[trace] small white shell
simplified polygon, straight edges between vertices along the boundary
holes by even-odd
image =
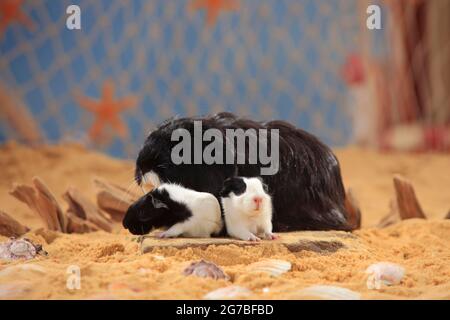
[[[9,248],[9,251],[16,256],[27,257],[31,255],[31,256],[35,256],[36,254],[36,250],[34,246],[29,242],[25,240],[19,240],[12,242]]]
[[[368,289],[381,289],[382,284],[387,285],[395,285],[400,283],[404,275],[405,271],[403,267],[399,265],[393,263],[387,262],[381,262],[370,265],[365,272],[368,276],[366,284]]]
[[[360,293],[344,288],[335,286],[325,285],[314,285],[303,289],[298,292],[300,296],[309,297],[328,300],[360,300],[361,298]]]
[[[192,275],[205,278],[211,278],[216,280],[221,279],[229,280],[231,278],[227,275],[226,275],[222,269],[213,263],[203,260],[191,263],[188,267],[184,269],[183,274],[187,276]]]
[[[217,289],[208,293],[204,296],[204,299],[211,300],[235,299],[236,299],[248,297],[252,292],[248,289],[243,287],[232,285],[234,286],[230,286]]]
[[[0,244],[0,259],[6,260],[25,259],[31,259],[35,257],[38,252],[43,252],[41,245],[34,245],[30,240],[26,239],[10,239],[10,240]]]
[[[265,260],[260,261],[250,264],[248,267],[249,270],[257,272],[265,272],[273,276],[280,276],[280,275],[285,273],[291,269],[292,265],[289,261],[274,259],[267,259]]]

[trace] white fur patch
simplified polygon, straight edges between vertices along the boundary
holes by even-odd
[[[267,239],[273,239],[272,228],[272,205],[271,198],[264,190],[261,181],[257,178],[243,178],[246,185],[246,189],[244,193],[240,195],[236,195],[232,193],[227,197],[221,199],[224,211],[224,216],[228,234],[233,237],[243,240],[259,240],[258,236]],[[258,210],[254,200],[255,196],[263,199]]]
[[[158,175],[153,171],[148,171],[142,178],[142,187],[146,193],[151,191],[154,188],[161,186],[161,181]]]
[[[176,184],[162,184],[159,189],[165,189],[173,200],[184,204],[189,208],[193,215],[187,220],[176,224],[171,227],[162,234],[163,237],[176,237],[181,235],[187,237],[209,237],[213,234],[217,234],[221,231],[223,224],[221,217],[221,212],[219,203],[215,196],[209,193],[193,191]]]

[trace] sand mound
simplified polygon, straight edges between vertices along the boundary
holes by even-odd
[[[0,209],[33,229],[26,236],[31,240],[41,243],[49,254],[30,261],[0,262],[0,298],[60,298],[67,299],[90,298],[105,298],[196,299],[215,289],[233,284],[248,288],[253,293],[247,298],[264,299],[296,299],[304,297],[298,291],[307,286],[325,284],[347,288],[360,293],[362,298],[380,299],[421,298],[450,299],[450,220],[442,220],[450,206],[449,192],[450,184],[450,157],[439,155],[424,155],[384,154],[356,149],[337,150],[342,166],[345,186],[352,188],[360,202],[363,213],[363,229],[346,236],[331,232],[289,234],[282,236],[282,243],[266,243],[259,245],[243,246],[239,242],[192,246],[182,248],[153,246],[143,255],[133,236],[118,227],[114,233],[98,232],[81,235],[69,235],[42,230],[40,220],[24,205],[7,194],[13,182],[28,183],[34,175],[39,175],[59,198],[69,186],[75,186],[91,199],[95,200],[94,188],[91,183],[93,176],[99,176],[124,186],[132,186],[133,162],[122,161],[89,151],[77,145],[47,146],[34,149],[14,144],[7,144],[0,149],[0,164],[4,178],[0,182]],[[392,177],[393,173],[400,173],[412,181],[429,220],[410,220],[382,229],[371,228],[388,212],[389,201],[393,196]],[[389,261],[402,265],[407,270],[401,284],[376,291],[367,289],[364,271],[371,263]],[[231,280],[214,280],[182,275],[182,271],[190,262],[202,259],[211,261],[222,267]],[[292,263],[292,269],[278,278],[262,273],[255,273],[248,269],[249,263],[268,258],[286,260]],[[74,270],[80,270],[82,288],[73,290],[67,288]],[[183,247],[184,240],[178,238],[177,243]],[[285,244],[295,243],[296,247]]]

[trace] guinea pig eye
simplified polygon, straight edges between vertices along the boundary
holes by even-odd
[[[262,183],[263,189],[267,194],[269,191],[268,185],[264,183]]]
[[[139,212],[137,216],[139,221],[142,222],[146,222],[150,220],[151,220],[151,215],[145,214],[147,213],[143,210]]]
[[[163,208],[168,209],[168,206],[162,202],[157,199],[156,199],[152,197],[152,203],[155,208],[160,209],[158,208]]]

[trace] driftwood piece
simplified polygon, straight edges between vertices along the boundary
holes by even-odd
[[[12,195],[29,206],[28,207],[39,215],[48,230],[57,231],[65,233],[85,233],[94,231],[103,230],[110,232],[112,231],[112,223],[111,218],[108,214],[104,213],[94,204],[86,198],[74,188],[69,188],[63,197],[68,203],[69,207],[68,211],[64,213],[53,195],[40,178],[35,177],[33,180],[33,186],[15,184],[10,193]],[[0,226],[3,217],[0,214]]]
[[[95,186],[98,190],[97,195],[97,203],[100,209],[104,210],[111,215],[114,220],[121,221],[127,210],[131,204],[137,200],[139,196],[121,187],[111,183],[99,178],[95,178],[93,181]]]
[[[399,214],[402,220],[414,218],[418,218],[427,219],[422,209],[416,196],[415,191],[410,181],[399,175],[395,175],[393,179],[394,183]]]
[[[450,211],[449,211],[446,216],[445,219],[450,219]]]
[[[71,218],[71,229],[77,229],[81,228],[83,231],[85,228],[90,229],[93,227],[91,225],[87,224],[80,226],[80,221],[74,217],[78,217],[82,221],[84,220],[92,224],[105,231],[110,232],[112,231],[112,223],[109,217],[105,215],[90,201],[86,198],[75,188],[71,187],[66,192],[63,196],[69,206],[68,212],[69,212],[73,215]]]
[[[87,233],[97,231],[101,230],[100,229],[100,228],[91,222],[80,218],[74,214],[70,212],[67,213],[68,222],[67,227],[68,233]]]
[[[15,184],[10,192],[11,195],[28,205],[28,207],[39,215],[46,226],[50,230],[63,232],[67,232],[66,226],[67,224],[66,218],[55,198],[46,185],[42,181],[39,177],[34,177],[32,180],[34,186],[22,185]]]
[[[346,196],[345,202],[345,206],[348,214],[348,221],[350,225],[353,229],[360,229],[361,227],[361,212],[359,204],[354,194],[352,189],[348,189]]]
[[[414,218],[418,218],[427,219],[422,209],[416,196],[414,188],[411,183],[411,182],[399,175],[395,175],[393,179],[396,196],[395,200],[392,200],[390,204],[390,212],[386,216],[382,218],[378,224],[378,227],[383,228],[403,220]]]
[[[389,226],[396,223],[400,221],[400,216],[399,216],[397,203],[395,200],[391,200],[390,205],[390,212],[385,216],[381,219],[377,226],[377,227],[382,228]]]
[[[0,235],[8,237],[12,237],[16,238],[21,236],[26,233],[30,230],[28,227],[24,226],[5,212],[0,211]]]

